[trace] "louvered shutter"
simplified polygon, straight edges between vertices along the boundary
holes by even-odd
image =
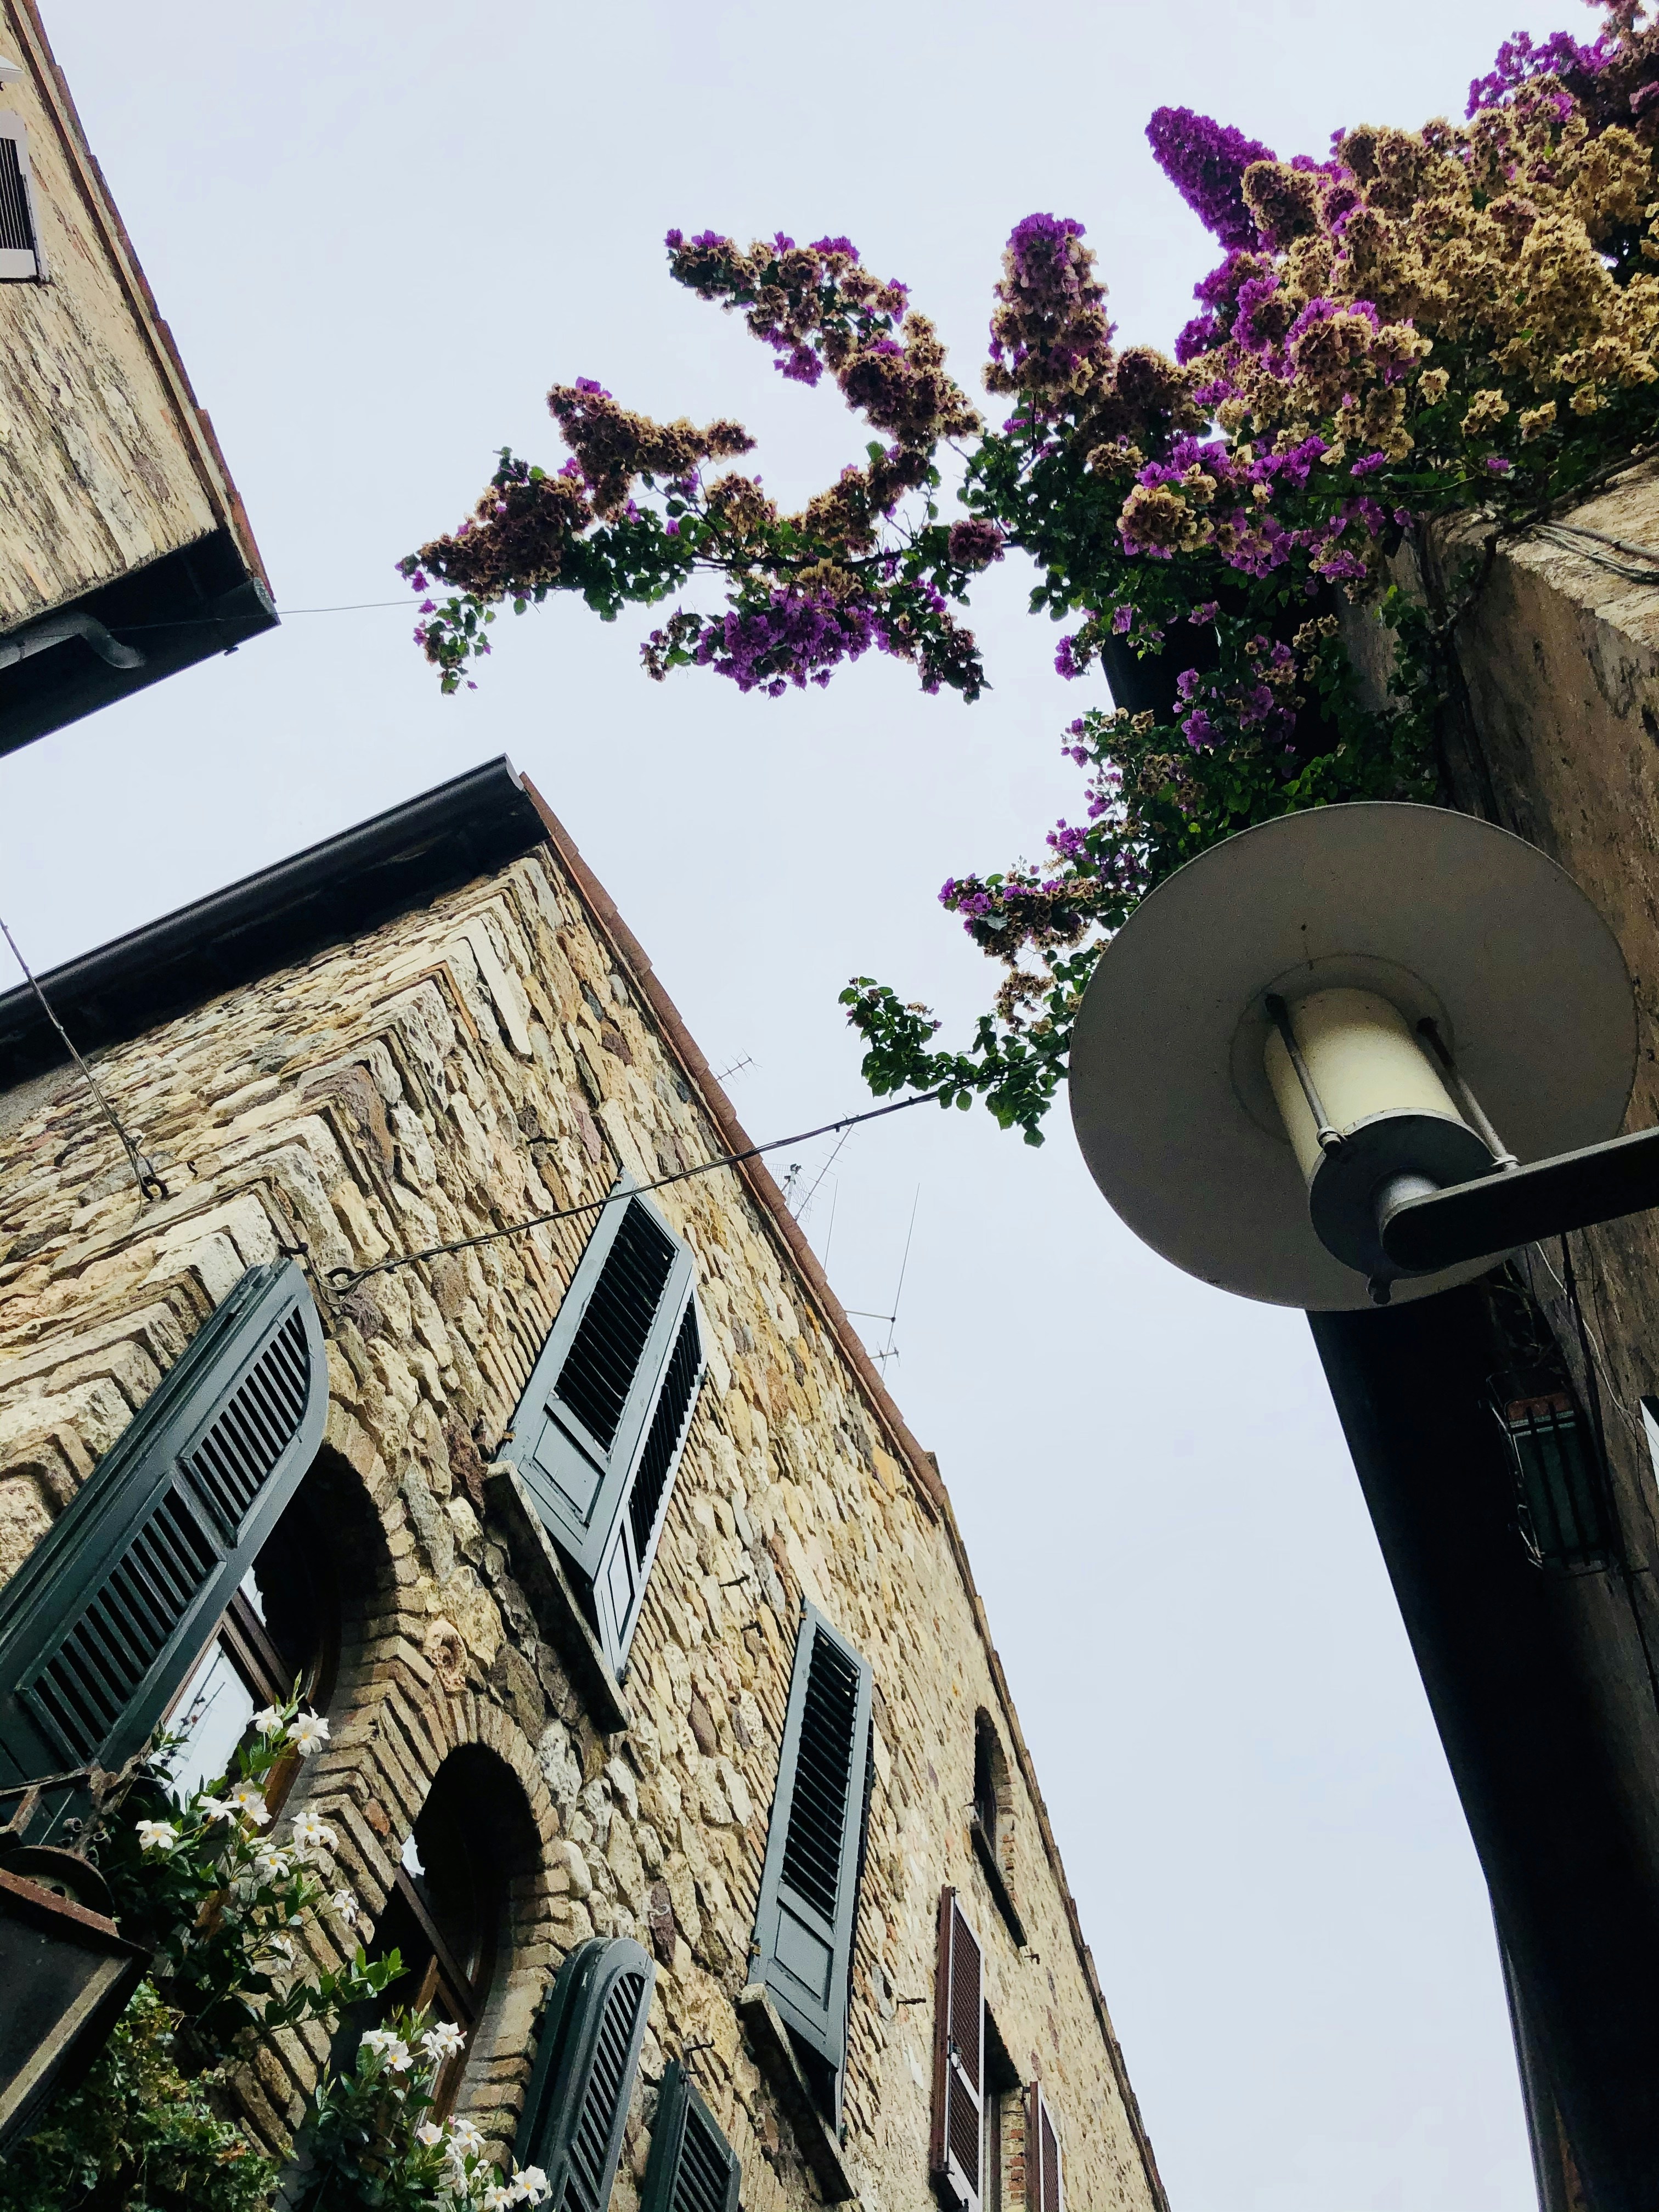
[[[680,2061],[675,2059],[665,2070],[653,2130],[640,2212],[738,2212],[742,2166]]]
[[[93,1764],[112,1770],[139,1750],[157,1726],[313,1460],[325,1426],[328,1386],[325,1352],[317,1311],[299,1267],[290,1261],[248,1271],[202,1328],[0,1596],[0,1780],[11,1783]]]
[[[606,2212],[619,2159],[655,1975],[655,1965],[638,1944],[629,1939],[593,1938],[579,1946],[565,1960],[548,2007],[514,2153],[520,2165],[542,2166],[549,2181],[548,2212]]]
[[[1027,2090],[1025,2162],[1027,2212],[1064,2212],[1062,2159],[1058,2131],[1040,2082],[1033,2081]]]
[[[981,1946],[962,1910],[954,1888],[943,1889],[939,1905],[934,2010],[934,2077],[929,2173],[963,2212],[978,2212],[982,2196],[982,2115],[984,2068],[984,2009]]]
[[[607,1205],[585,1250],[514,1419],[512,1442],[501,1455],[516,1466],[544,1522],[591,1592],[596,1630],[612,1669],[622,1672],[704,1366],[690,1255],[642,1198],[634,1196]]]
[[[848,1996],[868,1793],[872,1675],[866,1660],[809,1604],[799,1632],[756,1921],[757,1968],[784,2021],[833,2069],[844,2063]]]
[[[0,281],[37,278],[46,275],[38,236],[28,155],[27,127],[21,117],[9,111],[0,111]]]

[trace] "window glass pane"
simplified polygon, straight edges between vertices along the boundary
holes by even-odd
[[[173,1788],[182,1798],[226,1772],[255,1712],[254,1700],[217,1639],[202,1658],[168,1717],[168,1727],[186,1737],[174,1763]]]

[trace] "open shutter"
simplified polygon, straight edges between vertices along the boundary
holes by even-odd
[[[27,126],[21,117],[9,111],[0,111],[0,281],[45,277],[46,270],[40,243],[28,155]]]
[[[618,2162],[654,1981],[655,1964],[631,1939],[592,1938],[566,1957],[549,2005],[514,2152],[520,2164],[541,2166],[549,2180],[548,2212],[606,2212]]]
[[[831,2069],[844,2063],[848,1996],[867,1797],[872,1679],[867,1662],[812,1607],[806,1605],[799,1637],[757,1917],[757,1968],[783,2019]]]
[[[501,1455],[514,1463],[547,1528],[577,1569],[590,1593],[599,1639],[614,1671],[623,1666],[704,1365],[690,1254],[642,1198],[635,1196],[607,1205],[582,1255],[513,1422],[513,1439]]]
[[[290,1261],[248,1271],[205,1324],[0,1595],[0,1781],[9,1783],[93,1765],[113,1770],[139,1750],[157,1726],[313,1460],[326,1423],[327,1364],[318,1313],[298,1265]]]
[[[699,1320],[688,1268],[666,1366],[661,1373],[644,1441],[627,1481],[593,1590],[600,1641],[615,1672],[623,1673],[705,1367]]]
[[[742,2166],[679,2059],[674,2060],[665,2070],[652,2135],[640,2212],[738,2212]]]
[[[1062,2161],[1059,2135],[1040,2082],[1033,2081],[1027,2089],[1025,2163],[1027,2212],[1064,2212]]]
[[[943,1889],[939,1905],[934,2010],[935,2049],[930,2174],[963,2212],[979,2212],[982,2194],[984,2030],[982,1952],[979,1941],[963,1913],[954,1888]]]

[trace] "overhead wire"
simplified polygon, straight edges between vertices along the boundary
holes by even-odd
[[[121,1143],[138,1188],[144,1199],[164,1199],[167,1194],[164,1182],[124,1124],[118,1112],[67,1032],[24,957],[3,918],[0,918],[0,929],[36,1000]]]
[[[328,1270],[328,1280],[336,1291],[346,1292],[375,1275],[498,1242],[563,1220],[601,1213],[607,1207],[640,1195],[744,1164],[765,1154],[951,1096],[952,1086],[945,1086],[854,1115],[848,1115],[812,1129],[750,1146],[642,1183],[614,1189],[604,1197],[535,1215],[523,1221],[392,1257],[356,1270],[340,1266]],[[544,1138],[532,1139],[532,1145],[554,1141]]]

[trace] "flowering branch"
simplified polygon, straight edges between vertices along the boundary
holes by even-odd
[[[584,383],[550,397],[571,455],[556,479],[507,456],[471,524],[400,564],[417,589],[457,586],[416,633],[448,690],[461,683],[498,605],[578,588],[603,616],[681,593],[699,574],[719,580],[724,613],[678,605],[642,648],[647,673],[698,665],[771,696],[830,677],[874,646],[972,701],[987,681],[972,635],[957,617],[977,574],[1015,548],[1034,564],[1031,611],[1065,624],[1054,665],[1066,682],[1103,674],[1113,701],[1073,717],[1061,747],[1085,775],[1084,820],[1055,824],[1041,863],[951,878],[939,896],[1006,976],[965,1051],[938,1052],[927,1010],[861,978],[842,995],[878,1092],[912,1084],[987,1104],[1032,1142],[1062,1075],[1077,1003],[1103,946],[1140,897],[1185,860],[1239,829],[1291,810],[1350,799],[1446,799],[1437,730],[1449,678],[1448,629],[1428,620],[1409,573],[1419,538],[1438,517],[1478,513],[1502,533],[1580,494],[1659,432],[1659,35],[1641,0],[1605,0],[1595,40],[1511,39],[1472,89],[1464,122],[1338,131],[1324,157],[1291,157],[1188,109],[1160,107],[1148,128],[1155,158],[1223,249],[1172,351],[1118,347],[1082,223],[1042,212],[1014,228],[994,293],[985,386],[1012,404],[1000,428],[981,425],[902,283],[875,280],[848,241],[668,237],[671,276],[743,319],[792,381],[831,381],[879,437],[797,515],[780,515],[755,476],[703,477],[704,462],[750,448],[736,423],[655,425]],[[1388,696],[1364,692],[1347,647],[1352,606],[1380,613],[1395,649]],[[940,515],[939,447],[949,441],[962,458],[958,518]]]

